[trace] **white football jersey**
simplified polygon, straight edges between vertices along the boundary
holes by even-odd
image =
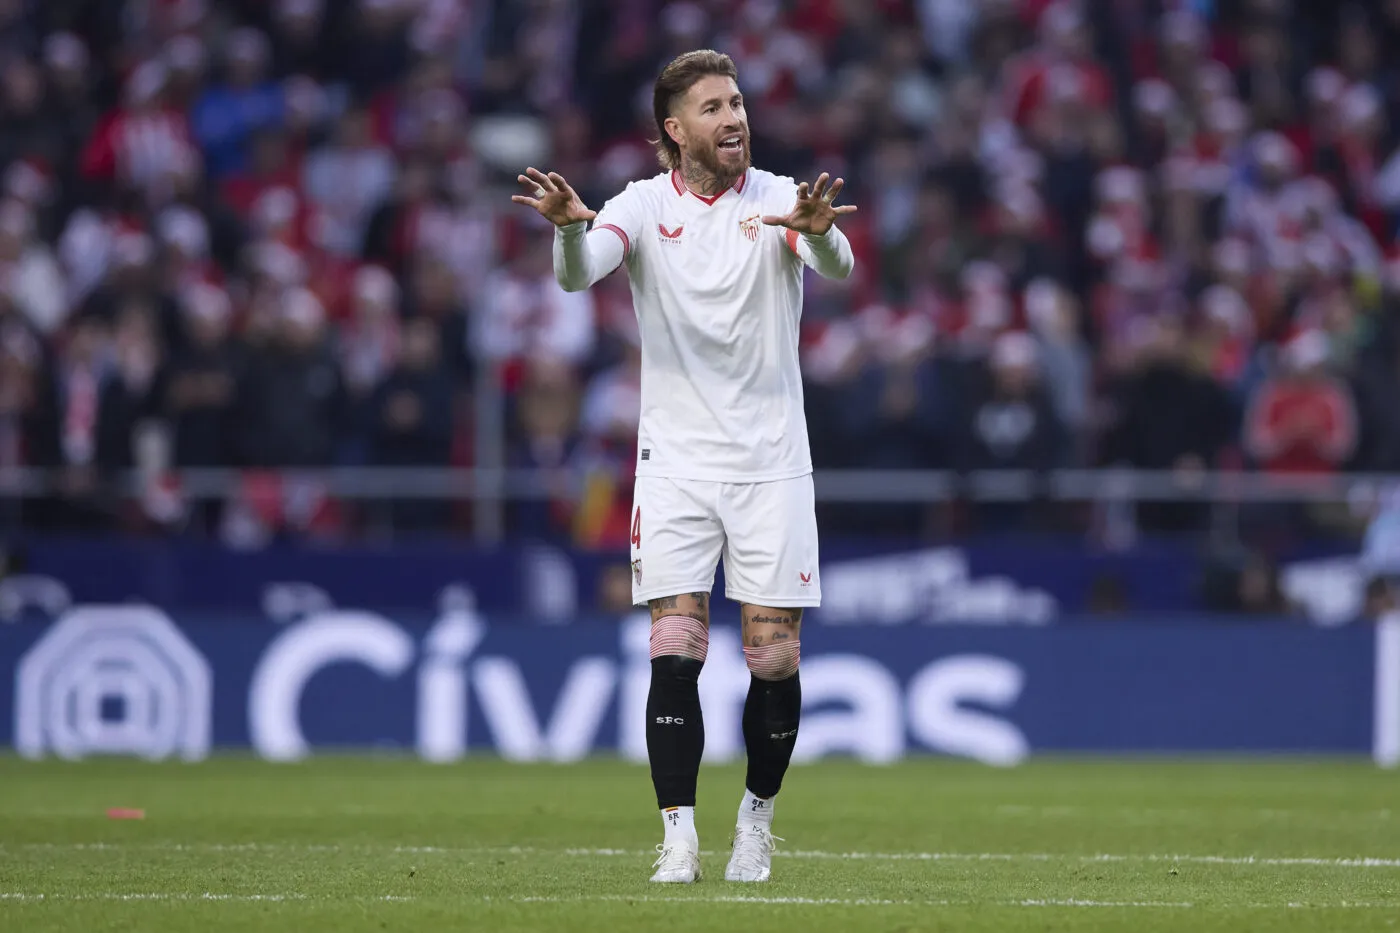
[[[588,235],[591,259],[610,265],[589,270],[587,285],[611,271],[619,256],[627,269],[641,337],[641,402],[636,475],[727,482],[760,482],[804,476],[812,471],[798,352],[804,261],[824,275],[845,276],[853,265],[848,241],[834,226],[825,237],[805,237],[783,227],[763,225],[761,216],[788,214],[797,200],[794,180],[752,168],[733,186],[712,199],[689,192],[676,171],[633,183],[602,207]],[[616,236],[622,247],[599,241]]]

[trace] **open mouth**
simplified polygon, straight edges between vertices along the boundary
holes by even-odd
[[[718,149],[723,152],[738,153],[742,152],[742,137],[738,134],[723,138],[718,145]]]

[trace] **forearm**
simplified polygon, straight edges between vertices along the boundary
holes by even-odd
[[[624,257],[624,248],[620,237],[607,230],[588,231],[586,222],[556,228],[553,246],[553,264],[556,279],[564,290],[571,292],[587,289],[616,269]]]
[[[849,241],[844,234],[837,226],[832,225],[824,235],[801,234],[800,238],[804,246],[804,258],[808,265],[821,276],[829,278],[843,279],[849,276],[854,266],[854,257]]]

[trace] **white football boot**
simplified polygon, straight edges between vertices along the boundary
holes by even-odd
[[[697,839],[683,837],[655,846],[659,855],[653,867],[657,869],[649,881],[656,883],[672,883],[687,884],[699,881],[702,876]]]
[[[731,855],[725,874],[726,881],[747,882],[764,882],[769,880],[772,855],[776,848],[776,842],[784,840],[773,835],[766,826],[754,824],[736,826]]]

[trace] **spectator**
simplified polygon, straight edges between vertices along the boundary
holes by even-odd
[[[394,0],[357,0],[355,11],[351,13],[348,40],[339,50],[354,67],[347,70],[350,88],[357,99],[364,100],[380,89],[394,83],[407,69],[410,59],[405,12]]]
[[[274,0],[272,14],[273,25],[271,43],[273,60],[277,73],[306,75],[322,81],[335,71],[335,48],[333,43],[327,42],[326,0]]]
[[[195,104],[191,119],[195,137],[203,150],[210,177],[218,180],[243,169],[247,163],[247,142],[251,134],[277,126],[283,118],[284,99],[282,90],[266,73],[270,52],[268,41],[262,33],[250,28],[233,30],[223,43],[223,82],[207,89]]]
[[[1042,385],[1037,346],[1033,339],[1024,333],[1010,332],[998,337],[992,347],[981,392],[967,399],[965,408],[959,413],[957,428],[957,463],[962,470],[1011,469],[1044,471],[1060,465],[1062,425]]]
[[[478,322],[476,341],[478,352],[486,359],[507,364],[515,374],[526,359],[555,358],[577,365],[585,361],[595,347],[595,297],[592,291],[563,292],[554,280],[552,268],[552,242],[545,237],[529,245],[518,260],[496,275],[487,290],[487,303]]]
[[[327,346],[325,310],[313,294],[304,289],[292,289],[281,298],[280,309],[267,325],[267,342],[253,348],[238,391],[237,438],[242,463],[256,467],[313,467],[330,465],[335,456],[344,414],[343,380]]]
[[[236,451],[231,441],[236,388],[239,378],[237,353],[229,339],[232,311],[230,299],[222,289],[206,283],[198,283],[187,289],[182,298],[183,323],[186,336],[183,349],[173,357],[164,378],[163,411],[170,423],[173,435],[173,460],[176,467],[221,467],[233,462]]]
[[[522,537],[538,539],[566,539],[571,530],[576,494],[571,488],[566,473],[577,461],[581,440],[578,424],[578,396],[574,373],[565,363],[549,360],[535,360],[525,368],[515,403],[516,424],[509,462],[512,467],[545,472],[552,475],[553,495],[542,501],[519,502],[512,511],[511,524]]]
[[[334,140],[313,151],[306,160],[303,185],[312,207],[311,240],[318,247],[336,256],[347,257],[359,255],[366,229],[373,212],[392,191],[396,170],[392,154],[372,140],[367,112],[359,108],[351,108],[340,119]]]
[[[442,466],[448,463],[452,433],[452,398],[450,378],[441,361],[438,331],[431,320],[416,317],[406,323],[396,364],[376,388],[371,409],[374,415],[371,450],[374,463],[386,466]]]
[[[953,427],[954,459],[959,471],[1012,470],[1039,474],[1064,464],[1063,426],[1042,383],[1035,339],[1022,332],[1006,332],[997,337],[973,392],[964,396]],[[985,501],[974,508],[979,529],[1004,530],[1024,527],[1033,515],[1022,505]]]
[[[17,200],[0,203],[0,265],[1,287],[8,291],[14,304],[32,326],[42,334],[51,335],[61,327],[68,312],[62,272],[50,249],[35,237],[33,213]]]
[[[0,140],[0,165],[7,165],[25,158],[46,165],[56,165],[65,155],[65,135],[60,115],[45,109],[43,75],[34,63],[24,57],[10,55],[0,72],[0,115],[6,130]]]
[[[367,265],[358,270],[353,280],[350,318],[341,329],[339,345],[340,364],[347,391],[352,402],[366,397],[372,393],[400,360],[400,325],[398,285],[384,269]]]
[[[1262,384],[1251,400],[1244,424],[1246,450],[1259,468],[1272,473],[1328,473],[1345,468],[1358,443],[1358,423],[1356,406],[1350,387],[1328,370],[1326,337],[1318,331],[1307,331],[1294,338],[1284,349],[1278,372]]]
[[[170,107],[165,99],[167,68],[156,59],[140,64],[124,85],[122,103],[103,117],[96,127],[82,155],[81,166],[83,174],[91,184],[115,184],[118,189],[129,188],[149,198],[161,198],[168,178],[192,158],[192,146],[186,116]]]
[[[39,336],[13,309],[5,292],[0,289],[0,466],[9,467],[53,465],[46,461],[48,436],[53,428],[52,393],[44,345]]]
[[[431,319],[415,318],[405,324],[396,364],[379,385],[370,401],[370,454],[373,465],[389,467],[429,466],[440,467],[447,465],[451,453],[453,433],[453,401],[451,379],[440,358],[439,331]],[[391,503],[392,526],[408,531],[441,528],[446,513],[442,502],[416,497]]]
[[[1038,279],[1030,284],[1025,293],[1025,313],[1035,340],[1036,359],[1056,416],[1063,429],[1065,447],[1059,456],[1066,462],[1081,463],[1087,454],[1081,442],[1089,423],[1092,364],[1090,350],[1080,335],[1080,319],[1072,296],[1052,280]]]
[[[47,81],[44,108],[48,113],[63,115],[57,124],[61,137],[61,144],[52,161],[47,163],[48,170],[61,179],[73,179],[77,174],[78,158],[100,115],[91,88],[91,59],[87,48],[77,36],[69,32],[54,32],[43,43],[43,60]],[[39,153],[27,157],[38,162]],[[0,154],[0,162],[9,161]],[[18,141],[9,136],[7,142]]]
[[[1201,372],[1189,354],[1183,325],[1174,318],[1164,317],[1149,325],[1141,347],[1124,360],[1124,370],[1114,378],[1112,419],[1100,456],[1105,464],[1121,464],[1145,470],[1170,471],[1179,483],[1189,483],[1205,469],[1219,467],[1237,418],[1224,388]],[[1159,531],[1177,531],[1201,527],[1206,517],[1201,509],[1181,502],[1144,503],[1137,516],[1142,527]]]

